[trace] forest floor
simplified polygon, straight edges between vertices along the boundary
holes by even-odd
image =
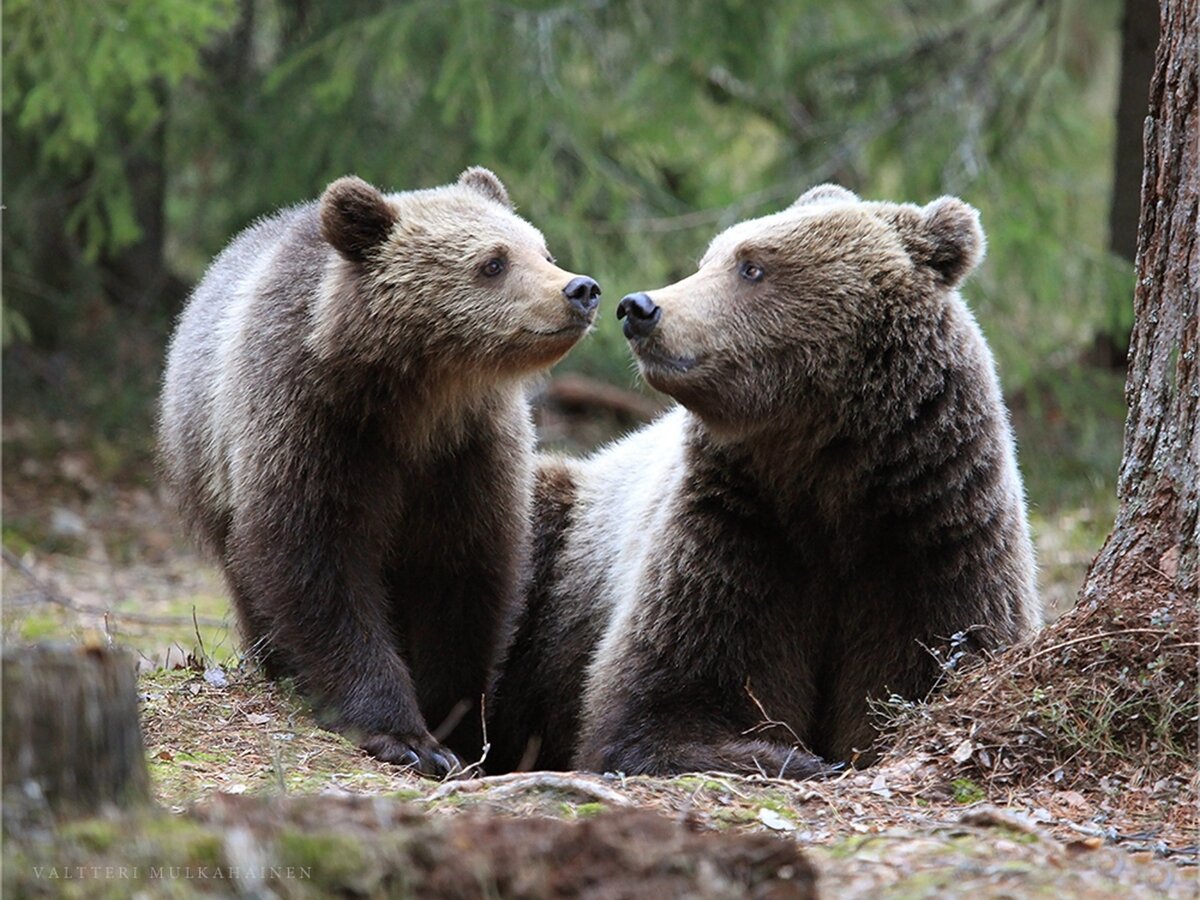
[[[5,424],[3,642],[52,640],[121,645],[138,656],[142,722],[157,810],[65,825],[52,835],[5,820],[5,892],[51,896],[65,888],[44,866],[220,866],[253,860],[306,873],[259,885],[261,896],[378,895],[403,889],[420,896],[745,896],[835,896],[1197,896],[1196,631],[1194,602],[1148,590],[1131,600],[1125,621],[1089,631],[1086,608],[1060,618],[1039,641],[965,673],[952,673],[944,698],[887,711],[897,725],[894,747],[879,765],[827,781],[802,783],[710,773],[663,778],[536,773],[440,783],[376,762],[341,738],[318,728],[305,704],[284,686],[267,683],[241,661],[225,591],[215,570],[189,550],[155,488],[94,448],[76,449],[64,425],[51,454],[38,451],[36,428]],[[1105,511],[1067,509],[1035,517],[1045,595],[1064,613],[1101,538]],[[233,892],[227,884],[195,879],[141,887],[169,894]],[[127,894],[128,883],[95,884],[94,877],[64,891],[82,896]]]

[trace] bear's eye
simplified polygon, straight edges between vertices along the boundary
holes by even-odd
[[[499,275],[506,270],[506,261],[502,258],[497,257],[490,259],[481,266],[480,270],[483,275],[487,277],[494,277]]]
[[[762,281],[765,275],[765,272],[762,267],[750,261],[743,261],[739,267],[739,275],[745,280],[756,283]]]

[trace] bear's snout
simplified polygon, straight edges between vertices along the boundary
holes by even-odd
[[[601,291],[599,284],[593,279],[587,276],[578,276],[570,280],[563,290],[563,294],[572,308],[586,316],[590,316],[597,308]]]
[[[617,318],[624,319],[623,332],[627,339],[647,336],[653,331],[661,318],[662,311],[646,292],[627,294],[619,303],[617,309]]]

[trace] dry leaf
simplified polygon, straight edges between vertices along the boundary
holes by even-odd
[[[965,739],[952,753],[951,758],[954,762],[960,765],[968,761],[974,752],[975,748],[973,742],[969,739]]]
[[[777,812],[768,808],[764,807],[759,809],[757,816],[758,820],[767,827],[773,830],[780,831],[793,831],[797,828],[795,824]]]

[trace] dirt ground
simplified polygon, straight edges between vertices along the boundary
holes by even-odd
[[[260,886],[259,896],[382,895],[399,892],[423,896],[842,896],[1197,896],[1196,631],[1194,599],[1167,597],[1152,586],[1131,602],[1125,621],[1096,628],[1081,609],[1056,622],[1035,648],[1018,649],[981,669],[952,674],[942,700],[883,710],[896,724],[895,748],[878,767],[811,784],[707,772],[667,779],[536,773],[438,784],[368,758],[344,740],[317,728],[306,706],[284,686],[267,684],[241,662],[226,597],[218,575],[185,545],[154,487],[107,473],[95,454],[63,452],[52,458],[5,453],[3,635],[5,643],[57,639],[122,645],[138,656],[143,729],[158,812],[108,817],[47,832],[6,821],[5,894],[126,896],[129,883],[45,878],[44,864],[109,866],[114,856],[145,866],[197,859],[218,869],[249,858],[309,866],[311,878]],[[153,894],[232,893],[228,884],[193,880],[142,886]],[[1070,596],[1089,554],[1055,567],[1049,594]],[[1070,513],[1059,530],[1043,522],[1038,539],[1055,554],[1070,554]],[[167,822],[187,830],[187,840],[159,835]]]

